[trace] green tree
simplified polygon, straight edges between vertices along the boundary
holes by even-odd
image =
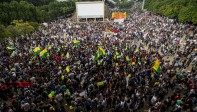
[[[196,25],[197,25],[197,13],[196,13],[192,15],[192,23]]]
[[[40,6],[47,5],[52,2],[55,2],[57,0],[25,0],[30,3],[31,3],[36,6]]]
[[[7,35],[6,34],[6,29],[4,25],[0,25],[0,38],[5,38],[9,36]]]
[[[23,22],[23,20],[14,20],[11,25],[10,25],[6,27],[2,25],[0,25],[0,31],[1,29],[0,36],[2,38],[12,37],[10,38],[15,37],[22,35],[28,34],[36,29],[38,25],[36,22],[29,22],[31,23],[27,22]]]
[[[6,35],[7,33],[7,37],[12,37],[10,38],[15,37],[19,36],[18,32],[18,28],[17,30],[16,27],[14,25],[10,25],[6,27],[6,33],[7,31]]]
[[[179,21],[183,21],[181,22],[188,21],[186,22],[191,21],[192,21],[192,13],[190,12],[190,8],[186,7],[183,7],[180,11],[179,16],[178,14]]]
[[[31,24],[27,22],[23,22],[23,20],[14,20],[12,23],[17,30],[17,34],[19,35],[23,35],[28,34],[36,29],[31,25]]]
[[[145,3],[145,9],[147,9],[154,12],[164,15],[170,18],[177,18],[178,16],[178,20],[182,22],[191,22],[195,24],[196,24],[196,18],[197,20],[196,16],[197,8],[196,9],[197,4],[196,0],[147,0]]]
[[[75,1],[73,0],[69,0],[65,2],[58,2],[55,0],[3,0],[1,1],[0,2],[0,30],[1,30],[0,34],[1,38],[4,37],[16,37],[20,35],[24,35],[29,33],[37,28],[38,23],[53,19],[60,16],[64,16],[64,15],[73,13],[75,9]]]

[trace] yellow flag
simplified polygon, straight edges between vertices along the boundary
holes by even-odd
[[[160,64],[158,59],[156,59],[156,60],[153,67],[152,67],[160,76],[161,73]]]
[[[40,57],[48,56],[47,55],[47,49],[45,49],[40,52]]]
[[[100,60],[97,61],[98,65],[100,65]]]
[[[72,110],[74,109],[73,106],[70,106],[69,109]]]
[[[129,57],[127,55],[126,57],[126,61],[130,61]]]
[[[97,86],[101,86],[104,85],[105,81],[100,81],[102,82],[97,82]]]
[[[66,57],[68,60],[69,56],[69,52],[67,52]]]
[[[135,53],[140,51],[137,49],[136,48]]]
[[[128,74],[128,77],[131,77],[131,74]]]
[[[41,48],[37,47],[36,48],[35,47],[33,51],[36,52],[40,51],[40,49]]]
[[[159,61],[157,58],[154,64],[153,69],[157,71],[159,67],[160,66]]]
[[[66,68],[67,73],[71,72],[70,71],[70,67],[68,65]]]
[[[61,77],[61,78],[63,81],[65,77],[64,76],[63,74]]]
[[[106,53],[104,49],[103,50],[102,45],[101,47],[100,45],[98,50],[100,55],[106,55]]]

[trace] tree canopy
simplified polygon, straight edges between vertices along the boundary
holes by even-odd
[[[23,1],[17,0],[19,1],[4,2],[0,4],[0,24],[9,24],[14,20],[20,20],[29,21],[40,22],[48,20],[53,19],[56,17],[65,15],[71,13],[75,10],[75,5],[74,1],[62,2],[60,2],[52,0],[29,0]],[[44,5],[40,6],[38,6],[42,4]],[[34,2],[37,1],[36,3]],[[50,1],[52,2],[49,2]]]
[[[0,27],[1,31],[0,34],[0,38],[9,37],[14,37],[17,35],[12,33],[22,34],[21,35],[25,33],[29,33],[30,32],[25,29],[26,28],[28,27],[32,32],[34,30],[37,24],[38,23],[49,20],[51,20],[57,17],[62,16],[73,13],[75,9],[75,2],[74,0],[70,0],[63,2],[59,2],[55,0],[1,0],[0,3]],[[24,28],[23,29],[23,24],[26,27]],[[18,30],[22,30],[20,31],[18,32]]]
[[[177,21],[183,22],[187,22],[195,24],[197,24],[197,7],[196,9],[197,4],[196,0],[146,0],[145,4],[145,8],[156,13],[158,13],[166,16],[170,18],[176,18],[179,20]]]

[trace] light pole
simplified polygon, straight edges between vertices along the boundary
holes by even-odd
[[[145,0],[143,0],[142,9],[143,11],[144,9]]]

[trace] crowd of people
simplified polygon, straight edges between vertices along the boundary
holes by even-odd
[[[70,111],[79,112],[141,112],[145,111],[150,112],[197,112],[197,106],[196,92],[197,73],[196,69],[197,61],[197,41],[197,27],[189,24],[179,23],[174,20],[148,12],[135,11],[131,11],[126,20],[122,23],[117,23],[112,21],[104,22],[97,22],[93,21],[85,23],[78,23],[75,19],[67,18],[63,18],[47,22],[40,26],[38,30],[29,35],[14,38],[0,41],[0,112],[66,112]],[[155,70],[155,65],[161,71]],[[42,54],[47,54],[44,58]]]

